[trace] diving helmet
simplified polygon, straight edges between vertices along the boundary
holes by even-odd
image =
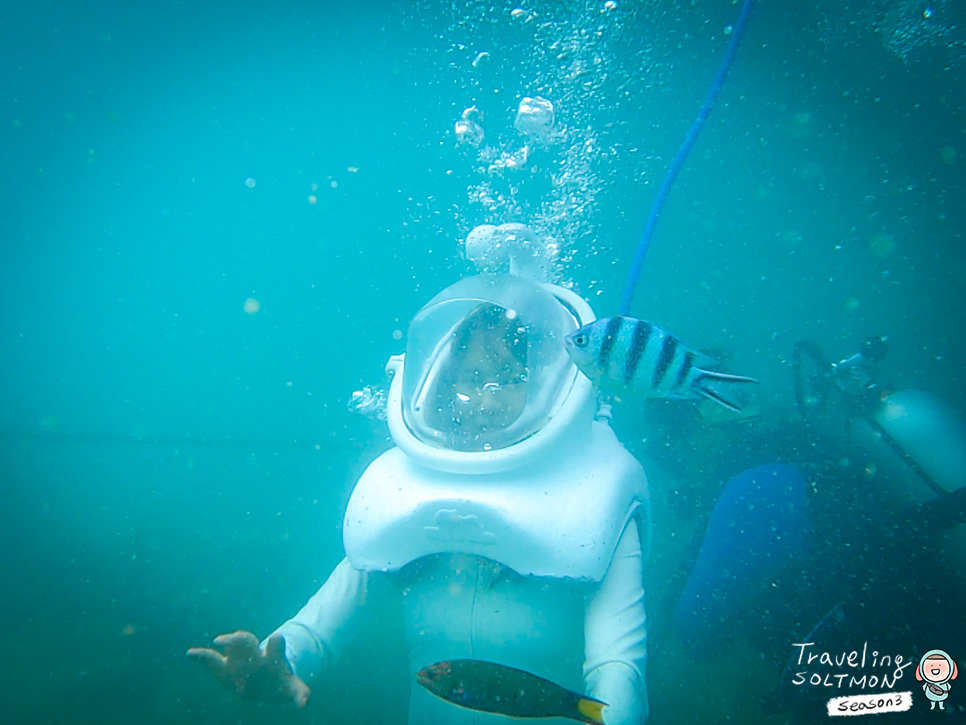
[[[533,458],[579,418],[589,426],[596,407],[596,395],[591,385],[577,370],[564,349],[563,338],[595,317],[586,302],[569,290],[517,275],[498,273],[467,277],[439,293],[418,312],[410,325],[406,355],[391,358],[388,368],[394,375],[387,410],[390,432],[395,443],[408,455],[429,468],[451,472],[487,473],[514,467]]]

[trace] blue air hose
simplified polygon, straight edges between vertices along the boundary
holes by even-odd
[[[666,201],[672,186],[707,119],[717,99],[734,59],[755,0],[745,0],[738,20],[734,27],[727,51],[703,105],[697,117],[677,153],[654,202],[637,250],[630,272],[622,301],[620,315],[625,316],[629,314],[644,258],[648,248],[661,211]]]

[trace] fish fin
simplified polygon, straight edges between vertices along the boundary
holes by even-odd
[[[719,365],[719,360],[709,355],[697,350],[691,350],[695,357],[694,362],[695,367],[702,368],[709,368]]]
[[[736,404],[728,400],[713,390],[707,389],[699,389],[699,394],[721,405],[734,413],[741,413],[741,408]]]
[[[700,370],[700,374],[695,382],[698,383],[704,378],[720,382],[729,383],[752,383],[759,384],[760,381],[751,377],[741,376],[714,371]]]
[[[695,392],[711,400],[736,413],[741,413],[741,407],[729,397],[713,383],[752,383],[759,384],[758,380],[748,377],[703,370],[694,380],[691,386]]]
[[[607,704],[600,701],[585,697],[581,697],[577,702],[576,709],[583,716],[582,721],[591,725],[604,725],[602,710]]]

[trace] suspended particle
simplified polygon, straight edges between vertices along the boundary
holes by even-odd
[[[881,231],[872,236],[869,242],[869,250],[872,255],[878,259],[884,259],[888,257],[895,251],[896,243],[895,239],[893,235],[884,231]]]

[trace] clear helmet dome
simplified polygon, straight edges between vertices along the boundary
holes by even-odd
[[[486,274],[464,279],[437,294],[416,316],[410,326],[403,374],[402,407],[405,424],[416,437],[431,446],[465,452],[500,450],[523,440],[540,430],[549,420],[573,365],[563,346],[563,338],[578,327],[575,318],[556,297],[543,286],[527,278],[506,274]]]

